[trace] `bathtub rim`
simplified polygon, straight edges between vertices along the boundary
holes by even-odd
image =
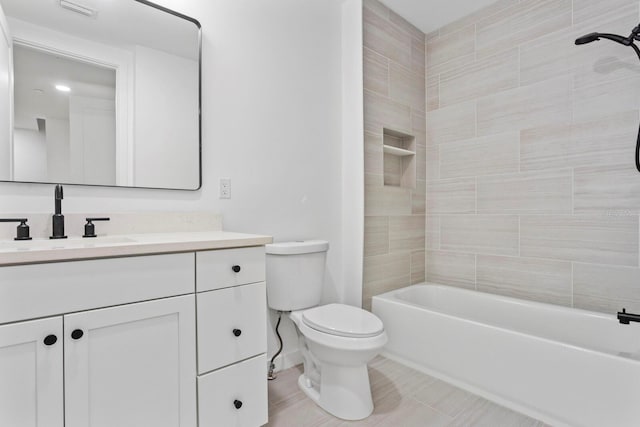
[[[594,317],[617,321],[615,316],[583,309],[560,306],[547,303],[526,300],[480,291],[461,288],[449,285],[445,285],[432,282],[423,282],[408,286],[380,294],[372,297],[372,313],[374,300],[382,300],[388,303],[401,306],[406,306],[440,315],[452,321],[467,322],[477,326],[489,328],[511,334],[529,337],[549,343],[570,347],[570,348],[612,358],[617,362],[624,361],[634,366],[640,365],[640,359],[636,359],[611,352],[595,349],[551,338],[520,331],[502,326],[495,325],[464,317],[454,315],[402,299],[398,298],[395,294],[408,289],[429,286],[452,289],[464,293],[477,293],[501,300],[505,300],[509,302],[517,302],[559,311],[576,311]]]

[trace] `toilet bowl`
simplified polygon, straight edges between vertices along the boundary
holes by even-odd
[[[355,307],[339,304],[330,304],[305,310],[296,311],[289,314],[299,334],[299,340],[304,362],[304,372],[297,381],[304,393],[326,411],[339,418],[347,420],[358,420],[368,417],[374,410],[367,368],[367,362],[377,355],[388,339],[381,322],[375,315]]]
[[[373,314],[360,308],[342,304],[320,305],[328,241],[311,241],[289,242],[266,245],[267,295],[268,306],[272,309],[287,313],[296,328],[304,364],[304,372],[297,382],[307,396],[332,415],[347,420],[362,420],[372,413],[373,405],[367,367],[367,362],[377,355],[388,339],[381,320]]]

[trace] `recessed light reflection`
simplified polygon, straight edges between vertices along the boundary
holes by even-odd
[[[71,90],[69,86],[59,84],[54,87],[59,91],[64,92],[70,92]]]

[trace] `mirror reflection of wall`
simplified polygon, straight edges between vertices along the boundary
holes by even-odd
[[[0,181],[46,182],[177,189],[198,189],[200,184],[200,31],[198,22],[134,0],[28,0],[0,0]]]
[[[115,70],[16,44],[13,49],[14,65],[14,179],[19,181],[54,182],[80,182],[88,184],[116,185],[115,156],[116,149],[115,120]]]

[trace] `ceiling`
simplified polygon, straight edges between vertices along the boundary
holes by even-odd
[[[497,0],[380,0],[386,5],[422,31],[427,34],[443,26],[467,15],[491,4]]]

